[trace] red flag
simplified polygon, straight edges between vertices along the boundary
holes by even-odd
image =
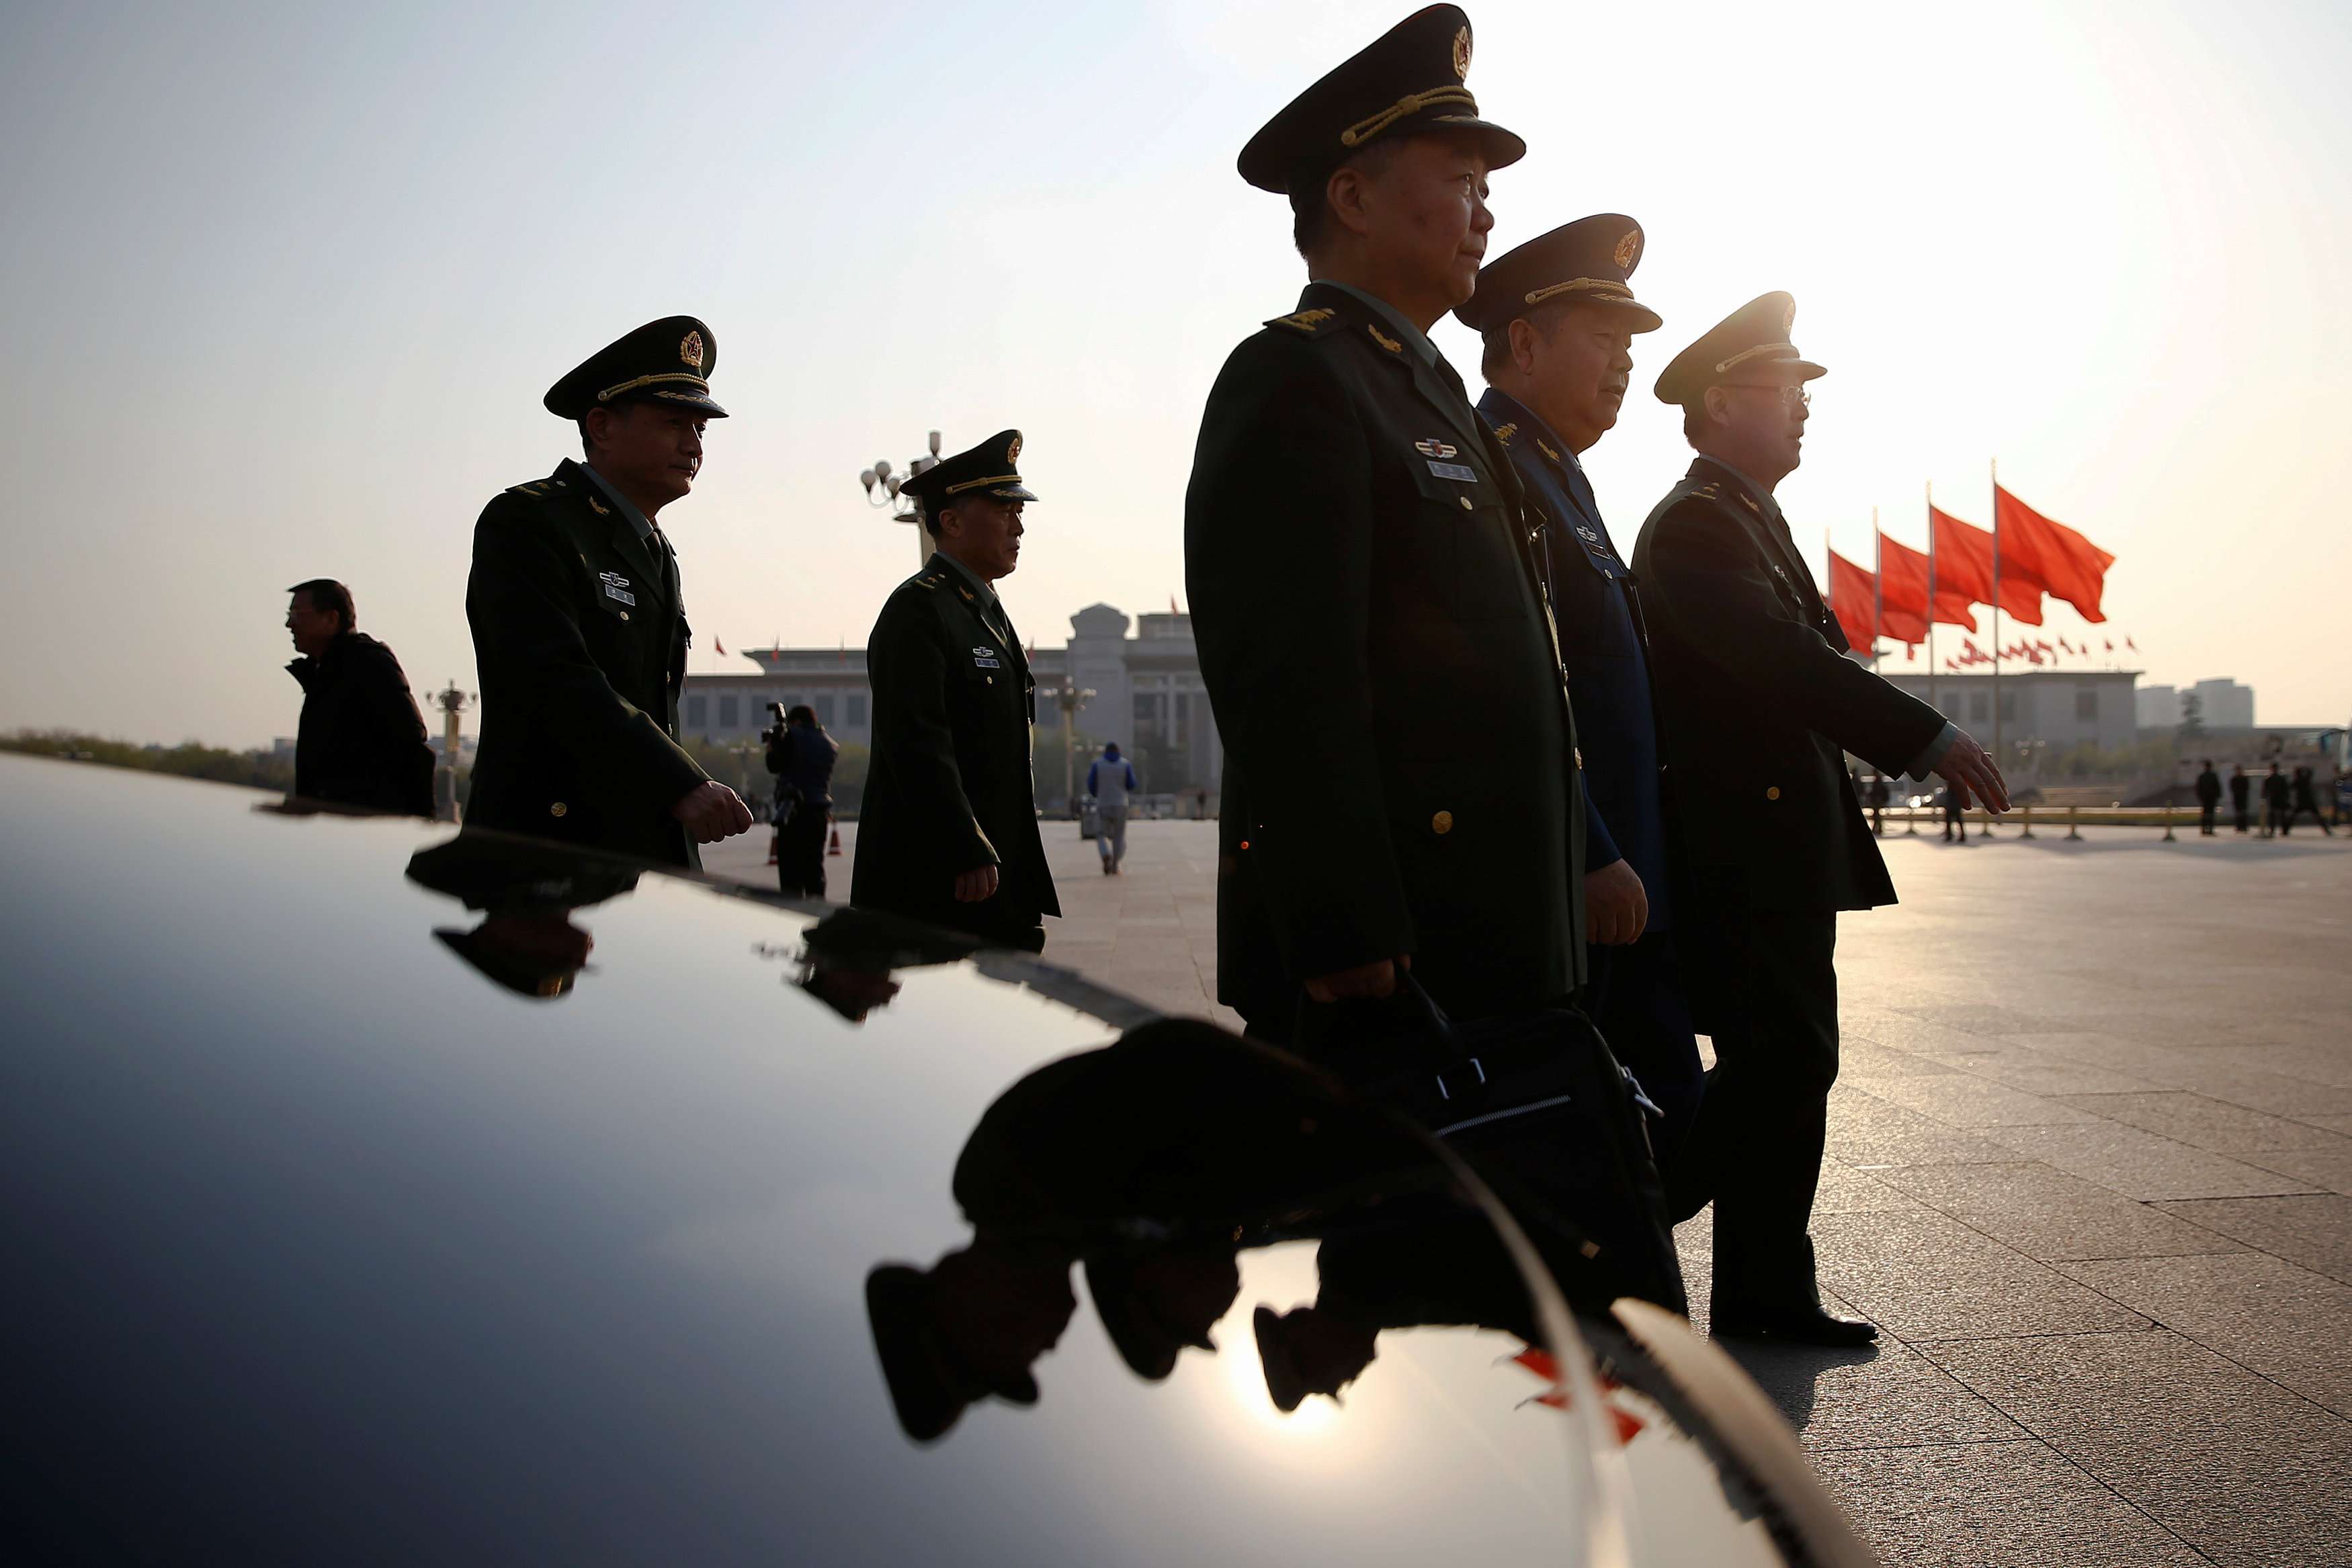
[[[1898,608],[1910,612],[1921,631],[1921,638],[1910,638],[1896,631],[1895,616],[1885,616],[1886,635],[1906,641],[1924,640],[1924,629],[1928,621],[1976,630],[1976,622],[1969,609],[1969,596],[1937,579],[1933,615],[1928,612],[1929,559],[1924,553],[1885,537],[1879,534],[1880,566],[1882,602],[1888,612]]]
[[[2135,642],[2127,635],[2126,641],[2126,647],[2132,651],[2137,652],[2137,646]]]
[[[1871,652],[1875,647],[1873,609],[1876,592],[1874,573],[1864,570],[1832,550],[1829,554],[1832,608],[1851,646]]]
[[[1993,602],[1994,539],[1990,532],[1966,523],[1930,506],[1930,527],[1939,601],[1949,592],[1973,604]],[[2000,584],[2000,608],[2005,614],[2025,624],[2042,624],[2040,581],[2011,573],[2006,559]]]
[[[2104,640],[2104,647],[2106,652],[2111,653],[2114,651],[2114,644],[2112,640]]]
[[[2072,604],[2086,620],[2095,622],[2105,619],[2100,608],[2105,572],[2116,558],[2074,530],[2041,516],[1996,484],[1995,496],[1997,523],[2004,577],[2014,567],[2041,584],[2049,594]]]
[[[723,641],[719,640],[714,634],[714,647],[717,653],[723,656],[726,652],[723,645]]]

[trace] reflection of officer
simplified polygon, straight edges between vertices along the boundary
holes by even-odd
[[[453,897],[487,916],[474,930],[436,929],[435,936],[486,977],[512,992],[536,999],[552,999],[569,993],[594,943],[589,934],[569,923],[568,913],[635,890],[640,873],[626,864],[527,841],[468,831],[414,855],[405,870],[409,880]]]
[[[1830,1317],[1819,1305],[1808,1227],[1825,1137],[1826,1097],[1838,1066],[1833,951],[1837,911],[1894,903],[1894,891],[1843,759],[1849,751],[1885,771],[1937,772],[2003,810],[2007,796],[1989,758],[1936,711],[1843,655],[1848,646],[1795,545],[1772,490],[1797,465],[1808,411],[1804,382],[1823,373],[1790,342],[1795,306],[1788,294],[1769,294],[1740,308],[1675,358],[1658,380],[1657,396],[1684,409],[1685,435],[1701,455],[1646,521],[1634,554],[1669,757],[1668,789],[1681,793],[1704,777],[1722,782],[1716,800],[1677,798],[1674,818],[1694,874],[1681,910],[1686,971],[1719,1060],[1686,1145],[1685,1208],[1714,1196],[1714,1323],[1718,1331],[1850,1345],[1875,1336],[1871,1324]]]
[[[1453,1017],[1472,1019],[1548,1005],[1576,988],[1582,812],[1564,685],[1511,466],[1426,330],[1471,294],[1486,233],[1486,175],[1524,154],[1521,139],[1482,120],[1466,84],[1472,34],[1460,9],[1436,5],[1416,14],[1305,91],[1255,135],[1239,160],[1244,180],[1289,198],[1311,279],[1296,309],[1244,341],[1227,361],[1204,410],[1187,502],[1187,570],[1202,670],[1226,748],[1219,908],[1219,993],[1260,1035],[1288,1038],[1300,997],[1387,996],[1403,962]],[[1293,775],[1303,753],[1343,789],[1302,791]]]
[[[873,738],[853,880],[853,902],[985,936],[992,942],[1036,952],[1044,944],[1041,916],[1060,913],[1037,826],[1031,754],[1035,685],[1019,641],[993,586],[1018,565],[1024,503],[1035,499],[1016,470],[1022,434],[1010,429],[914,476],[901,490],[916,501],[939,548],[921,572],[901,584],[886,603],[869,638],[868,670],[874,695]]]
[[[873,1009],[887,1005],[902,988],[894,976],[898,969],[958,962],[971,956],[979,946],[977,940],[862,908],[837,909],[803,933],[800,985],[849,1021],[861,1024]]]
[[[1647,638],[1632,578],[1603,520],[1580,459],[1617,421],[1632,368],[1632,337],[1657,329],[1661,319],[1634,298],[1627,280],[1640,259],[1644,235],[1632,218],[1603,214],[1576,221],[1521,246],[1481,270],[1476,294],[1456,312],[1484,338],[1483,371],[1490,385],[1478,407],[1505,444],[1542,525],[1545,569],[1586,763],[1585,873],[1588,986],[1583,1003],[1610,1046],[1664,1113],[1654,1140],[1661,1167],[1672,1171],[1674,1152],[1696,1109],[1702,1074],[1696,1040],[1675,967],[1666,841]]]
[[[687,495],[701,463],[703,423],[726,414],[708,394],[716,346],[709,329],[689,316],[653,322],[608,346],[556,383],[543,399],[549,412],[579,424],[587,461],[564,460],[549,478],[515,486],[489,501],[477,525],[467,606],[477,650],[484,720],[467,810],[471,823],[677,865],[699,866],[697,845],[748,830],[751,814],[730,789],[709,779],[677,743],[677,702],[689,641],[676,560],[655,520],[666,505]]]

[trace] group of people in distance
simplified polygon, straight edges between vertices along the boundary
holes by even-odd
[[[2314,768],[2298,765],[2290,775],[2282,771],[2281,764],[2273,760],[2259,781],[2263,806],[2262,837],[2284,836],[2307,812],[2326,835],[2332,836],[2332,830],[2319,800]],[[2200,835],[2216,836],[2218,812],[2225,787],[2211,758],[2205,758],[2193,788],[2200,809]],[[2226,785],[2238,833],[2247,833],[2252,829],[2252,794],[2257,780],[2248,775],[2242,764],[2234,764]]]

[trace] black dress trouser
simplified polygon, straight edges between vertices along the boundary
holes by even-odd
[[[1716,905],[1693,915],[1686,899],[1678,936],[1700,1025],[1710,1034],[1717,1058],[1681,1155],[1673,1201],[1677,1220],[1714,1201],[1714,1301],[1767,1309],[1806,1304],[1815,1301],[1811,1247],[1807,1231],[1825,1146],[1827,1097],[1838,1071],[1834,913],[1776,912]]]
[[[826,891],[825,862],[830,815],[828,810],[801,807],[778,830],[777,861],[780,890],[787,896],[823,898]]]

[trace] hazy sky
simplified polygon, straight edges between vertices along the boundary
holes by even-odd
[[[1288,96],[1410,11],[1406,1],[1189,0],[1097,5],[395,4],[11,7],[0,20],[0,457],[7,475],[10,612],[0,619],[0,725],[75,725],[140,738],[257,744],[295,727],[281,589],[309,575],[341,576],[420,689],[473,676],[462,601],[472,523],[488,497],[577,450],[538,398],[587,351],[654,316],[693,312],[714,327],[719,422],[698,493],[670,510],[701,670],[751,671],[740,647],[863,642],[882,598],[915,564],[910,535],[866,507],[854,476],[877,455],[902,464],[937,427],[955,450],[1010,424],[1024,429],[1031,544],[1004,596],[1025,637],[1053,645],[1088,602],[1160,610],[1182,591],[1181,505],[1201,403],[1223,358],[1259,320],[1292,309],[1304,271],[1287,244],[1288,209],[1234,173],[1238,147]],[[1650,382],[1670,354],[1755,293],[1791,289],[1800,347],[1824,363],[1804,465],[1780,492],[1801,544],[1869,560],[1873,506],[1894,537],[1924,545],[1923,485],[1962,518],[1989,524],[1988,460],[2023,498],[2117,553],[2105,602],[2152,681],[2231,675],[2255,685],[2265,722],[2352,717],[2344,387],[2352,360],[2352,6],[2319,3],[1596,6],[1475,4],[1479,103],[1532,149],[1494,180],[1492,254],[1585,213],[1629,212],[1649,234],[1636,289],[1667,321],[1636,346],[1635,396],[1588,464],[1622,548],[1688,457]],[[1475,385],[1475,340],[1450,321],[1436,335]],[[2082,630],[2059,606],[2044,636]]]

